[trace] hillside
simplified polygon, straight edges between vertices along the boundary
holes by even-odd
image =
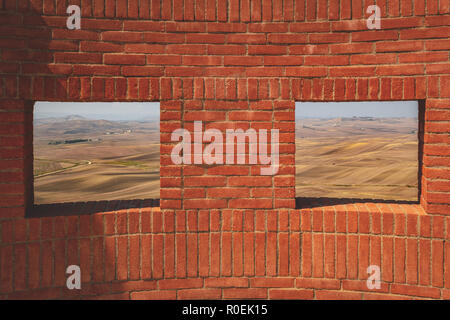
[[[69,117],[40,119],[36,122],[34,133],[34,145],[35,203],[51,203],[106,200],[159,198],[159,122],[152,122],[92,120],[76,116]]]
[[[297,119],[296,124],[296,197],[303,197],[363,198],[393,200],[417,201],[418,161],[417,119],[403,118],[338,118],[336,119]]]

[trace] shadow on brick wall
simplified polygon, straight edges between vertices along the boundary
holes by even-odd
[[[115,201],[100,201],[43,205],[34,205],[33,186],[33,102],[38,101],[83,101],[82,96],[85,85],[91,81],[92,74],[73,75],[73,64],[63,63],[64,54],[77,55],[79,46],[86,32],[93,33],[101,31],[66,30],[66,2],[18,1],[0,1],[2,52],[0,88],[2,102],[0,109],[20,115],[25,114],[24,133],[11,132],[11,145],[5,145],[6,138],[1,141],[3,147],[20,149],[22,165],[21,170],[13,173],[21,180],[13,183],[23,185],[24,189],[17,197],[21,202],[4,201],[4,211],[18,212],[1,220],[2,236],[0,240],[0,297],[11,299],[42,299],[92,297],[122,294],[124,299],[128,296],[127,289],[121,284],[125,281],[142,279],[139,260],[128,260],[128,244],[134,251],[139,242],[141,224],[134,217],[142,211],[152,210],[139,208],[159,206],[158,199]],[[66,290],[67,276],[66,269],[69,265],[77,265],[81,267],[82,290]]]
[[[43,3],[29,3],[29,7],[20,8],[20,1],[11,17],[24,15],[22,25],[18,26],[11,26],[10,32],[24,38],[26,60],[19,54],[17,54],[18,63],[22,62],[22,74],[18,75],[19,90],[17,90],[16,97],[30,101],[52,101],[56,102],[75,101],[73,102],[84,101],[83,92],[94,90],[91,84],[93,75],[88,72],[84,75],[75,74],[73,64],[64,64],[63,58],[65,54],[77,55],[81,41],[85,40],[86,32],[91,34],[97,31],[75,30],[68,30],[66,26],[67,15],[65,3],[60,2],[53,8],[42,7]],[[30,190],[26,196],[27,207],[26,212],[26,217],[58,216],[88,214],[146,207],[159,207],[159,199],[135,199],[116,201],[100,201],[69,203],[58,203],[46,205],[35,205],[33,195],[33,125],[31,124],[26,127],[25,143],[28,156],[25,162],[24,170],[28,172],[25,181]]]
[[[332,198],[322,197],[314,198],[296,197],[296,209],[308,209],[312,208],[328,206],[347,205],[360,203],[365,204],[363,203],[380,204],[418,204],[420,201],[400,201],[377,199],[370,199],[348,198]]]
[[[121,200],[99,201],[64,203],[45,204],[35,205],[26,217],[47,217],[64,216],[79,215],[100,213],[117,211],[129,209],[134,209],[154,207],[159,207],[160,199],[137,199],[133,200]]]

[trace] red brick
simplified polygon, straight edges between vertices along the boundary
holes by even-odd
[[[433,261],[431,268],[431,282],[432,286],[437,287],[443,287],[444,281],[444,243],[441,241],[434,241],[433,239],[432,244],[431,253]]]
[[[320,290],[316,292],[316,299],[323,300],[361,300],[362,298],[362,293],[343,291],[334,291],[324,290]]]
[[[1,270],[0,277],[0,291],[5,293],[13,291],[13,284],[12,282],[13,278],[12,276],[13,272],[13,268],[14,268],[12,259],[13,253],[13,246],[2,246],[0,250],[0,272]]]
[[[131,299],[136,300],[169,300],[176,299],[177,294],[176,290],[157,290],[153,291],[144,291],[132,292],[131,295]]]
[[[287,288],[294,287],[294,279],[292,278],[252,278],[254,279],[250,279],[250,287],[263,287],[272,288],[270,287],[277,288]]]
[[[199,288],[203,286],[203,280],[201,279],[167,279],[163,280],[158,280],[158,285],[160,289],[178,289]]]
[[[417,240],[411,239],[407,239],[407,243],[406,264],[406,282],[409,284],[417,284],[418,280],[418,245]]]
[[[417,29],[401,30],[400,33],[400,38],[401,40],[406,39],[416,39],[437,38],[445,38],[444,34],[449,32],[450,28],[448,27],[439,27],[435,28]]]
[[[278,300],[285,299],[291,300],[298,299],[304,300],[305,299],[313,299],[314,294],[313,290],[293,289],[270,289],[269,292],[269,299],[274,299]]]
[[[82,53],[60,52],[56,52],[55,55],[55,62],[60,63],[88,63],[90,64],[101,63],[102,59],[101,55],[97,53]]]
[[[131,65],[144,65],[146,60],[146,59],[145,55],[127,54],[112,54],[106,53],[108,54],[104,54],[104,63],[109,64]]]
[[[180,299],[195,300],[216,299],[220,299],[222,294],[220,289],[186,289],[182,290],[178,290],[177,294],[177,298]]]
[[[223,289],[223,298],[226,299],[267,299],[267,289],[259,288],[237,289],[239,288],[230,288],[228,289]]]
[[[373,288],[368,288],[367,283],[365,280],[361,281],[357,280],[344,280],[342,284],[343,290],[354,291],[361,291],[382,292],[388,292],[389,290],[388,284],[382,282],[380,288],[380,289]]]
[[[424,287],[406,285],[396,284],[392,284],[391,288],[391,292],[397,294],[409,295],[414,296],[429,298],[439,298],[440,296],[440,291],[438,288]]]

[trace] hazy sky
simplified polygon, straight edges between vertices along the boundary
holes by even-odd
[[[306,102],[296,102],[295,107],[295,118],[323,118],[346,117],[360,116],[381,117],[406,117],[417,118],[418,114],[418,101],[390,101],[388,102]]]
[[[79,115],[90,119],[117,120],[139,120],[152,118],[159,119],[160,115],[160,108],[158,102],[107,102],[103,103],[93,102],[84,103],[60,102],[36,102],[34,108],[34,117],[36,118],[59,117],[71,115]]]
[[[83,103],[77,102],[35,102],[34,118],[60,117],[70,115],[78,115],[92,119],[117,120],[126,120],[159,119],[160,111],[159,102],[104,102],[100,103],[96,102]],[[296,107],[295,114],[296,118],[322,118],[345,117],[361,116],[380,117],[417,117],[418,107],[418,101],[396,101],[392,102],[296,102]]]

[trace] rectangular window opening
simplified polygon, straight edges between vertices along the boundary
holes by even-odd
[[[389,102],[297,102],[295,112],[296,178],[296,197],[297,209],[319,205],[330,205],[361,202],[380,202],[417,203],[419,199],[421,158],[420,149],[420,107],[418,101],[393,101]]]
[[[147,206],[159,206],[160,182],[160,132],[159,128],[160,118],[160,104],[154,102],[138,103],[131,102],[123,103],[119,102],[109,103],[36,102],[34,106],[33,123],[33,141],[34,211],[52,211],[47,207],[56,205],[63,206],[66,212],[70,207],[79,213],[81,204],[88,211],[96,212]]]

